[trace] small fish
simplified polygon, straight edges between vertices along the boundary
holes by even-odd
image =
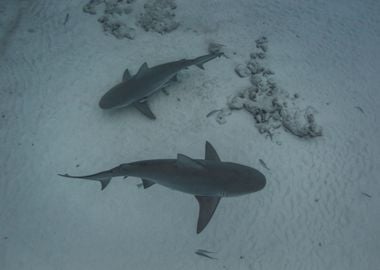
[[[197,253],[197,255],[205,257],[209,259],[217,260],[217,258],[212,257],[202,252],[200,252],[199,250],[195,252],[196,255]]]
[[[356,110],[357,109],[364,114],[364,110],[359,106],[355,106]]]
[[[66,25],[69,19],[69,15],[70,17],[69,13],[67,13],[64,21],[63,25]]]
[[[215,252],[202,249],[198,249],[197,252],[206,253],[215,253]]]
[[[206,115],[207,118],[211,116],[217,112],[222,111],[221,109],[217,109],[213,110]]]
[[[371,198],[373,197],[369,194],[364,192],[361,192],[363,195],[369,198]]]
[[[270,170],[266,164],[262,159],[259,159],[260,164],[265,168],[265,169]]]

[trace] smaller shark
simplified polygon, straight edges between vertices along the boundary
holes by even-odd
[[[147,102],[147,98],[154,93],[167,86],[172,81],[177,81],[177,73],[182,70],[194,65],[204,70],[203,64],[217,57],[224,55],[221,51],[217,53],[213,53],[188,60],[184,59],[159,65],[149,68],[146,62],[142,64],[142,65],[136,74],[132,76],[127,68],[123,75],[122,82],[112,88],[100,99],[99,104],[100,108],[105,109],[119,108],[132,105],[150,119],[156,119]]]
[[[141,178],[145,189],[155,184],[159,184],[166,187],[186,193],[194,195],[199,203],[199,213],[197,227],[197,233],[200,233],[207,225],[211,219],[222,197],[237,196],[247,194],[261,190],[266,184],[266,179],[264,175],[256,169],[236,163],[221,161],[215,149],[210,143],[206,141],[205,150],[205,159],[193,159],[182,154],[178,154],[176,159],[166,159],[146,160],[123,164],[109,170],[90,175],[82,176],[73,176],[66,174],[58,174],[64,177],[85,179],[99,181],[101,184],[101,190],[105,189],[110,182],[111,178],[121,176],[132,176]]]

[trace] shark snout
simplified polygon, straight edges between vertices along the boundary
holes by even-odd
[[[257,188],[258,186],[258,190],[257,191],[261,190],[262,189],[266,186],[266,179],[264,175],[261,175],[263,176],[259,178]]]
[[[264,175],[260,172],[256,170],[255,170],[250,179],[249,184],[250,189],[252,192],[256,192],[261,190],[262,189],[266,186],[266,179]]]
[[[102,109],[110,109],[111,107],[109,103],[103,98],[101,99],[100,99],[99,103],[99,107]]]
[[[115,101],[112,96],[108,93],[107,93],[100,99],[99,103],[99,107],[102,109],[110,109],[116,107],[117,105]]]

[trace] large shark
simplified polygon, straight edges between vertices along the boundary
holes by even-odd
[[[107,187],[112,177],[124,176],[125,179],[128,176],[138,177],[142,179],[144,188],[147,188],[155,184],[159,184],[169,188],[194,195],[198,201],[199,205],[199,214],[197,226],[197,233],[199,233],[206,227],[213,215],[222,197],[237,196],[247,194],[261,190],[266,184],[266,179],[264,175],[256,169],[235,163],[221,161],[217,153],[212,145],[206,141],[205,150],[205,159],[193,159],[182,154],[178,154],[177,159],[168,159],[146,160],[123,164],[109,170],[90,175],[82,176],[73,176],[66,174],[58,174],[64,177],[85,179],[99,181],[101,185],[102,190]]]
[[[122,82],[112,88],[100,99],[99,106],[103,109],[108,109],[124,107],[132,105],[145,115],[151,119],[155,119],[156,118],[150,109],[147,102],[147,98],[154,93],[168,85],[172,81],[176,81],[178,72],[190,66],[194,65],[204,70],[203,64],[219,56],[223,55],[223,52],[219,52],[198,57],[190,60],[184,59],[159,65],[149,68],[146,62],[142,65],[136,74],[132,76],[127,68],[123,75]]]

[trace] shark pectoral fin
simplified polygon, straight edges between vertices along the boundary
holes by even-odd
[[[207,141],[206,140],[205,151],[205,159],[208,160],[221,161],[214,147]]]
[[[219,203],[220,199],[220,197],[205,196],[195,196],[198,201],[199,205],[199,215],[197,225],[197,233],[200,233],[207,225],[211,219]]]
[[[176,163],[178,167],[183,168],[191,168],[200,169],[204,169],[204,167],[202,164],[195,160],[187,156],[182,154],[178,154],[177,157]]]
[[[144,62],[139,69],[135,76],[137,77],[135,78],[138,78],[142,76],[142,75],[146,73],[146,72],[149,68],[146,62]]]
[[[155,184],[156,183],[146,179],[142,179],[142,184],[144,188],[145,189],[146,189]]]
[[[131,79],[132,76],[131,75],[128,69],[126,69],[123,74],[122,80],[124,81],[128,81],[127,80]]]
[[[151,119],[156,119],[155,115],[153,113],[149,107],[149,106],[146,100],[142,102],[138,101],[133,104],[138,110],[146,116]]]

